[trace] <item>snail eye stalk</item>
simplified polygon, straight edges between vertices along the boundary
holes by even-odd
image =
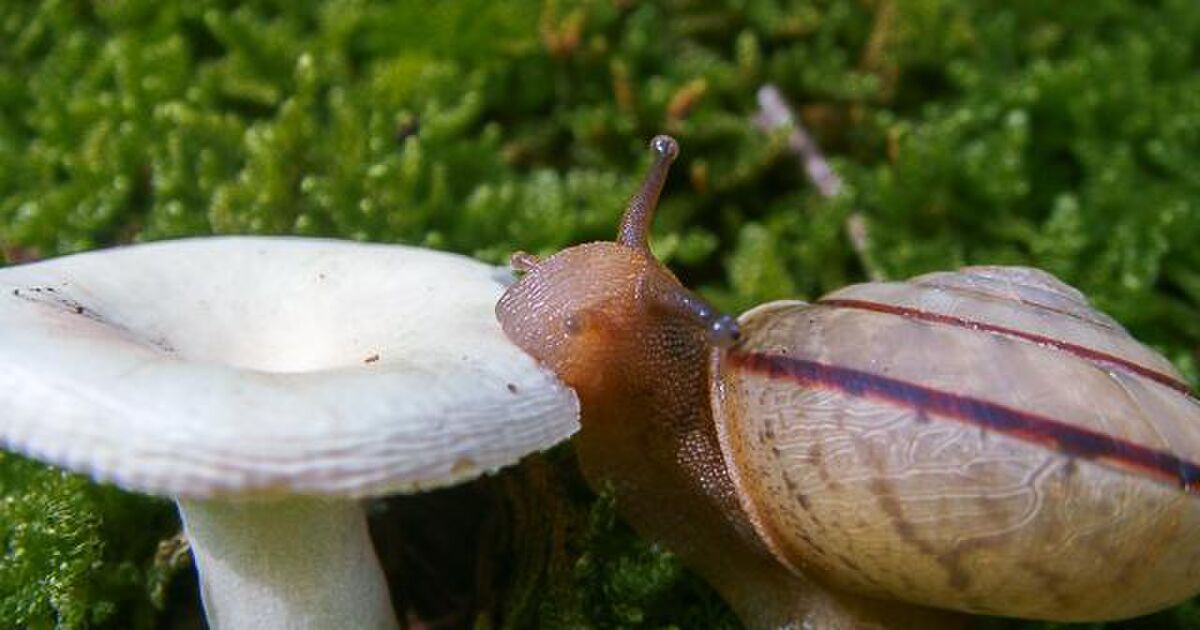
[[[629,202],[618,231],[617,243],[649,253],[649,232],[654,213],[671,165],[679,153],[679,145],[671,136],[659,135],[652,139],[650,147],[655,156],[655,160],[647,174],[642,186]]]

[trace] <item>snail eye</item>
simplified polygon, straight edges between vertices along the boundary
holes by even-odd
[[[740,327],[734,318],[726,314],[718,317],[709,324],[708,330],[710,341],[714,346],[721,348],[727,348],[733,346],[741,338]]]
[[[607,318],[604,312],[593,308],[583,307],[568,312],[562,321],[563,328],[568,336],[578,336],[590,331],[594,331],[606,327]]]

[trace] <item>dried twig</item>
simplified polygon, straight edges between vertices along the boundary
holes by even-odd
[[[760,109],[752,119],[759,128],[769,132],[784,127],[789,127],[788,148],[801,162],[806,174],[821,195],[827,198],[836,197],[843,189],[843,182],[830,165],[809,133],[795,116],[778,89],[774,85],[768,84],[759,89],[757,96]],[[874,281],[885,279],[886,275],[873,258],[868,222],[860,210],[853,210],[847,218],[845,226],[852,247],[869,278]]]

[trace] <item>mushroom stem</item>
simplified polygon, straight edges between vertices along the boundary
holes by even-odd
[[[178,500],[178,504],[199,574],[204,607],[210,628],[397,628],[387,584],[371,542],[363,510],[357,500],[302,497],[267,501]]]

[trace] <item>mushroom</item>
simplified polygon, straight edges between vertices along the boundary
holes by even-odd
[[[577,428],[578,407],[574,394],[505,338],[492,311],[509,277],[506,272],[461,256],[407,247],[292,238],[227,237],[173,241],[127,247],[0,269],[0,446],[134,491],[176,497],[199,572],[204,606],[212,627],[395,627],[386,581],[371,546],[360,498],[445,486],[490,472],[569,437]]]

